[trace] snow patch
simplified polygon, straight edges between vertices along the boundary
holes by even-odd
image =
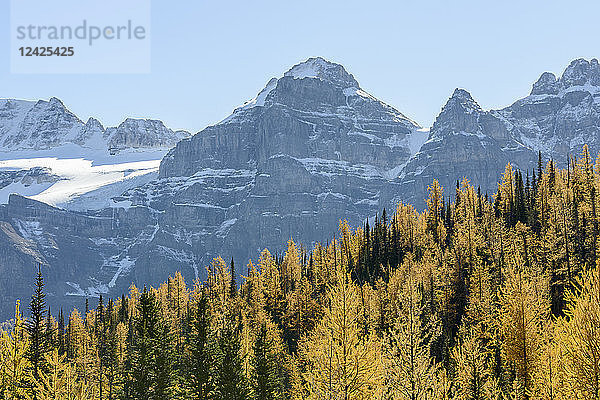
[[[233,218],[231,219],[225,220],[216,231],[216,235],[220,237],[224,237],[228,232],[231,227],[236,223],[238,219],[237,218]]]
[[[264,106],[265,100],[266,98],[277,85],[278,79],[273,77],[267,84],[265,88],[262,89],[256,97],[246,102],[241,106],[235,109],[234,113],[242,110],[246,110],[255,107],[260,106],[260,107]]]
[[[315,57],[317,58],[312,58],[302,63],[295,66],[285,73],[284,76],[290,76],[295,79],[312,78],[318,78],[318,75],[324,71],[331,68],[332,64],[319,57]]]
[[[131,269],[135,264],[136,259],[132,259],[128,256],[127,256],[120,260],[114,260],[110,262],[110,266],[116,267],[117,271],[116,272],[108,284],[108,287],[114,287],[119,276],[131,270]]]
[[[60,178],[57,182],[47,182],[26,186],[21,183],[13,183],[0,190],[0,203],[7,203],[10,193],[17,193],[48,204],[78,211],[95,210],[109,206],[111,198],[119,195],[129,188],[146,182],[156,177],[160,163],[160,159],[145,161],[141,161],[102,165],[94,165],[94,161],[82,158],[71,158],[65,159],[54,157],[50,158],[25,158],[0,161],[0,169],[28,169],[36,167],[48,168],[52,173]]]

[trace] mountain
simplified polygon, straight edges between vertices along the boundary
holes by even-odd
[[[47,150],[54,149],[70,144],[78,145],[85,150],[101,150],[114,153],[120,150],[132,148],[137,149],[169,148],[173,146],[180,140],[190,136],[186,131],[173,131],[165,127],[161,121],[151,120],[139,120],[128,118],[117,127],[105,129],[100,122],[93,118],[88,119],[85,123],[65,107],[59,99],[53,97],[49,100],[32,101],[9,99],[0,99],[0,152],[12,152],[26,150]]]
[[[570,63],[560,78],[549,72],[543,73],[533,86],[530,95],[503,109],[484,111],[466,90],[456,89],[433,124],[429,137],[420,150],[409,162],[399,177],[401,188],[395,199],[409,202],[423,208],[428,186],[435,177],[445,187],[447,196],[452,196],[457,181],[467,177],[474,186],[481,186],[482,193],[495,194],[500,175],[508,162],[525,172],[537,166],[538,151],[542,152],[544,160],[553,159],[558,166],[566,167],[568,156],[579,156],[585,143],[589,146],[592,157],[596,156],[600,148],[600,68],[597,60],[577,59]]]
[[[509,134],[528,148],[541,150],[546,156],[554,159],[560,164],[565,164],[567,155],[574,152],[579,153],[583,144],[588,144],[595,154],[600,147],[600,67],[597,59],[590,60],[576,59],[568,66],[560,78],[549,72],[544,73],[533,86],[531,94],[508,107],[494,112],[504,123]]]
[[[85,123],[65,107],[60,100],[51,97],[50,101],[29,101],[0,98],[0,204],[7,203],[10,194],[15,193],[28,196],[46,203],[73,210],[83,211],[111,206],[111,198],[132,187],[138,186],[156,178],[160,161],[164,154],[180,140],[190,136],[188,132],[168,130],[161,121],[145,119],[127,119],[118,126],[106,128],[96,119],[90,118]]]
[[[121,293],[134,281],[139,284],[160,282],[170,273],[180,270],[189,279],[203,276],[205,267],[215,255],[233,256],[238,266],[238,275],[245,270],[245,263],[265,246],[275,251],[282,248],[282,238],[292,238],[307,245],[328,238],[343,217],[355,226],[388,205],[397,185],[391,180],[427,138],[427,132],[399,111],[368,94],[342,66],[319,58],[313,58],[293,67],[280,77],[271,79],[256,97],[239,107],[225,120],[179,142],[162,160],[158,178],[125,190],[111,199],[110,207],[85,211],[81,209],[59,210],[34,200],[45,200],[38,196],[33,199],[12,195],[4,207],[5,220],[12,228],[9,242],[14,250],[22,243],[36,244],[28,253],[21,252],[21,268],[33,271],[29,266],[38,258],[49,268],[49,289],[57,298],[75,303],[84,297]],[[26,297],[28,288],[2,288]],[[124,134],[128,143],[136,143],[135,135]],[[103,136],[115,137],[110,128],[104,131]]]
[[[509,134],[503,121],[492,112],[483,110],[466,90],[456,89],[433,124],[429,137],[420,150],[408,163],[399,176],[398,180],[401,187],[395,200],[408,202],[420,208],[424,207],[424,201],[427,196],[427,188],[436,178],[444,188],[447,196],[452,196],[457,181],[466,177],[475,185],[481,186],[484,192],[494,193],[500,175],[509,161],[523,167],[531,167],[530,163],[537,159],[537,153],[526,147]]]
[[[152,263],[162,269],[187,269],[191,258],[199,269],[218,253],[235,257],[242,270],[249,258],[255,258],[261,248],[280,249],[284,238],[292,238],[308,245],[328,237],[343,217],[355,225],[387,206],[394,186],[389,179],[418,149],[427,136],[417,124],[395,109],[378,100],[363,90],[353,76],[340,65],[318,58],[312,58],[288,70],[282,77],[271,79],[255,98],[238,107],[228,118],[177,144],[162,160],[158,180],[125,193],[121,198],[131,202],[131,206],[150,208],[157,216],[158,230],[150,246],[137,262]]]
[[[19,276],[13,281],[0,281],[0,318],[12,313],[11,298],[28,298],[36,261],[45,265],[50,304],[81,305],[84,297],[119,296],[132,284],[157,284],[176,271],[181,271],[187,279],[202,278],[213,256],[234,257],[238,275],[245,274],[247,260],[256,258],[264,246],[274,252],[281,251],[289,237],[308,246],[332,236],[342,218],[355,226],[401,200],[423,209],[428,185],[437,178],[452,197],[456,181],[466,177],[491,196],[508,161],[525,172],[537,165],[537,153],[565,164],[568,154],[580,153],[582,143],[589,143],[593,155],[598,153],[600,75],[597,61],[574,60],[559,79],[545,72],[528,96],[501,110],[483,110],[468,91],[457,88],[443,107],[430,130],[424,129],[405,115],[367,93],[342,65],[313,57],[268,82],[256,97],[236,108],[228,118],[191,136],[166,129],[162,123],[128,119],[118,127],[105,129],[95,119],[83,124],[56,100],[33,104],[5,100],[0,116],[2,142],[12,147],[10,165],[0,163],[0,194],[5,193],[7,204],[0,206],[0,273]],[[69,147],[102,149],[96,160],[62,158],[63,164],[31,162],[34,155],[66,152]],[[30,195],[25,187],[40,186],[41,193]],[[21,188],[21,195],[10,195],[11,186]],[[161,153],[162,161],[147,155]],[[107,177],[107,184],[100,184],[101,177]]]

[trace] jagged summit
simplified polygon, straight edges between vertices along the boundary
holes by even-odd
[[[583,86],[587,85],[596,86],[600,86],[600,66],[597,59],[592,59],[589,61],[582,58],[572,61],[570,64],[565,70],[560,80],[563,89],[574,86]]]
[[[189,136],[187,132],[179,131],[175,132],[165,127],[162,122],[153,120],[128,118],[117,127],[113,128],[105,128],[97,119],[91,118],[84,122],[67,108],[61,100],[55,97],[49,99],[33,101],[9,99],[0,99],[0,151],[30,150],[37,151],[55,149],[62,146],[75,144],[88,149],[100,150],[106,152],[116,147],[120,149],[129,148],[146,148],[150,149],[163,148],[167,149],[173,146],[180,140]]]
[[[465,110],[482,110],[478,103],[474,100],[472,96],[467,90],[460,88],[456,88],[444,107],[444,109],[449,108],[456,107],[460,107]]]
[[[400,122],[408,129],[418,129],[420,126],[393,107],[382,102],[370,94],[361,89],[356,79],[342,65],[328,61],[321,57],[314,57],[293,66],[279,78],[271,78],[263,89],[253,98],[234,109],[233,113],[217,124],[233,124],[254,119],[254,113],[260,113],[272,107],[285,107],[310,113],[333,114],[339,115],[346,114],[344,120],[367,119],[377,118],[382,120]]]
[[[549,72],[544,72],[540,77],[533,85],[530,95],[556,94],[558,91],[557,78],[553,73]]]
[[[312,57],[301,63],[295,65],[278,78],[271,78],[257,96],[247,101],[242,105],[234,109],[233,115],[239,112],[249,110],[255,107],[263,107],[271,94],[278,86],[280,81],[284,81],[281,85],[284,91],[292,85],[284,82],[290,80],[316,79],[325,83],[333,86],[341,90],[347,89],[353,91],[351,93],[347,91],[348,96],[356,93],[360,88],[358,83],[355,79],[352,74],[348,73],[342,65],[328,61],[321,57]],[[230,122],[233,116],[232,115],[221,122]]]
[[[106,130],[105,129],[102,123],[97,119],[93,117],[89,117],[86,123],[86,126],[91,126],[96,127],[102,131]]]
[[[556,95],[563,91],[568,91],[574,88],[596,87],[600,87],[600,66],[598,60],[594,58],[589,61],[582,58],[571,61],[559,79],[552,73],[548,72],[544,72],[534,84],[530,95]]]
[[[64,107],[64,103],[59,99],[56,97],[51,97],[48,102],[48,103],[58,105]],[[43,100],[39,100],[39,102],[46,102]]]
[[[480,131],[479,122],[479,116],[483,111],[477,102],[474,100],[469,92],[463,89],[457,88],[453,93],[441,110],[432,127],[431,131],[433,136],[440,136],[448,134],[453,134],[457,132],[466,132],[475,133]]]
[[[321,57],[314,57],[307,60],[294,66],[284,74],[284,77],[293,77],[294,79],[313,78],[318,78],[344,87],[345,88],[354,87],[359,88],[359,84],[355,79],[352,74],[348,73],[342,65],[328,61]]]

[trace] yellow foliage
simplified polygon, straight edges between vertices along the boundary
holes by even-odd
[[[28,348],[28,344],[24,334],[23,322],[20,312],[20,302],[17,300],[15,310],[15,320],[13,329],[11,333],[5,331],[1,332],[0,341],[0,396],[5,399],[9,400],[23,398],[27,392],[27,386],[31,379],[30,370],[30,364],[26,356]]]
[[[383,380],[381,344],[374,334],[365,334],[359,329],[360,309],[360,301],[357,288],[346,278],[336,286],[330,289],[323,319],[303,343],[300,350],[301,362],[305,365],[303,377],[305,382],[304,389],[307,399],[316,399],[365,400],[375,398],[381,393]]]
[[[556,320],[554,353],[557,358],[557,374],[560,378],[555,380],[556,391],[562,398],[599,400],[600,396],[600,267],[595,267],[577,279],[577,290],[570,292],[567,296],[567,308],[564,316]]]

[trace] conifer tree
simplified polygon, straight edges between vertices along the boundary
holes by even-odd
[[[15,310],[15,317],[14,326],[11,332],[6,331],[2,331],[0,337],[0,398],[7,399],[23,399],[29,392],[29,387],[31,380],[31,365],[28,358],[28,342],[25,337],[24,332],[24,323],[20,311],[20,303],[17,299]]]
[[[488,399],[495,399],[500,398],[500,391],[497,380],[493,377],[490,365],[490,354],[486,352],[479,340],[472,335],[467,335],[452,351],[452,357],[454,365],[456,390],[455,398],[461,400]]]
[[[432,395],[436,387],[437,369],[430,356],[428,342],[432,332],[424,326],[422,319],[423,308],[417,285],[414,279],[414,272],[410,268],[402,273],[398,270],[392,279],[399,279],[399,275],[407,274],[407,279],[402,285],[400,296],[398,300],[398,318],[392,329],[386,333],[384,348],[387,361],[386,376],[387,393],[390,399],[425,399]]]
[[[49,351],[49,345],[45,327],[45,303],[44,282],[41,270],[41,265],[38,263],[38,268],[35,285],[35,290],[32,296],[29,308],[31,315],[30,319],[26,320],[25,329],[28,335],[29,339],[28,358],[31,363],[33,379],[39,380],[41,370],[44,368],[45,362],[44,354]]]
[[[121,338],[119,334],[117,316],[114,310],[114,304],[112,299],[110,299],[106,311],[105,322],[106,326],[104,359],[102,364],[105,366],[103,379],[106,381],[106,399],[113,400],[121,384],[121,372],[122,360],[119,359],[119,350]]]
[[[558,368],[557,375],[561,379],[554,379],[557,391],[563,398],[582,398],[594,400],[600,399],[600,267],[595,267],[576,280],[575,289],[568,292],[567,297],[567,307],[565,311],[565,316],[559,318],[556,325],[555,353],[558,359],[556,364]]]
[[[173,350],[173,342],[170,334],[168,325],[160,321],[156,329],[156,336],[154,341],[155,351],[154,359],[152,365],[154,382],[153,399],[167,400],[173,397],[174,390],[174,368],[173,361],[174,357]]]
[[[306,365],[304,374],[306,399],[338,398],[346,400],[371,398],[381,394],[383,381],[381,346],[378,339],[372,334],[365,336],[360,328],[359,319],[362,314],[359,309],[360,299],[357,290],[348,277],[341,276],[338,285],[329,290],[325,311],[323,318],[300,349],[301,362]]]
[[[76,374],[72,365],[66,361],[66,357],[58,354],[58,349],[54,348],[50,352],[44,353],[44,363],[46,366],[46,370],[40,372],[40,377],[33,389],[34,393],[33,399],[40,400],[71,399],[76,398],[79,389],[76,380]]]
[[[188,345],[190,350],[187,363],[188,368],[187,373],[187,386],[192,398],[199,400],[208,400],[213,393],[213,382],[211,379],[211,364],[214,360],[214,355],[212,351],[210,339],[210,320],[208,306],[208,300],[203,290],[198,300],[192,323],[192,328]]]
[[[228,321],[221,331],[218,341],[218,355],[216,359],[218,363],[215,379],[216,386],[215,390],[217,394],[215,399],[222,400],[246,400],[248,396],[248,390],[247,383],[242,366],[242,362],[240,341],[240,334],[237,326],[235,326],[235,321]]]
[[[547,279],[543,276],[537,275],[531,271],[525,271],[519,261],[507,270],[506,279],[501,298],[502,308],[501,318],[503,337],[503,350],[507,361],[514,369],[517,378],[516,385],[518,396],[523,399],[530,398],[533,385],[532,379],[540,365],[540,360],[543,348],[543,329],[546,325],[549,318],[550,306],[547,297],[548,290]]]
[[[280,363],[282,360],[274,350],[274,344],[268,333],[266,323],[262,323],[256,336],[253,347],[253,352],[252,389],[253,398],[257,400],[273,400],[284,399],[284,392],[283,369]]]
[[[136,399],[140,398],[149,399],[170,399],[171,367],[169,356],[169,344],[160,321],[154,295],[144,288],[144,292],[141,294],[137,308],[137,316],[134,322],[134,331],[130,354],[131,363],[128,380],[128,384],[125,390],[126,398]]]
[[[230,297],[232,298],[236,296],[237,294],[237,290],[236,273],[234,261],[233,256],[230,263],[231,280],[230,281]]]
[[[63,355],[66,351],[65,336],[65,326],[63,312],[62,308],[60,308],[59,314],[58,329],[57,333],[59,354]]]
[[[97,386],[101,400],[103,396],[105,365],[108,355],[106,339],[106,334],[105,313],[102,294],[100,295],[99,302],[97,307],[95,329],[96,340],[98,345],[98,357]]]

